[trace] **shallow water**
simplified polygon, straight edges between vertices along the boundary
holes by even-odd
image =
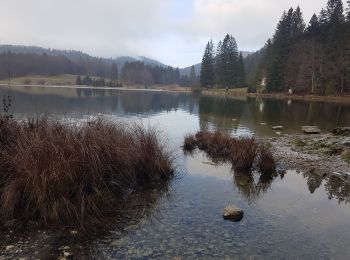
[[[144,91],[27,87],[11,89],[13,115],[21,117],[45,114],[78,119],[84,119],[97,115],[102,115],[114,120],[141,121],[145,124],[156,125],[168,139],[170,148],[176,153],[181,176],[172,182],[167,192],[156,190],[134,196],[132,205],[125,213],[129,220],[119,228],[102,237],[98,237],[82,247],[77,256],[87,256],[91,258],[159,258],[166,259],[174,257],[193,258],[275,259],[348,259],[350,252],[349,244],[350,234],[350,185],[335,177],[321,178],[313,174],[299,173],[290,168],[285,174],[272,179],[265,180],[255,176],[249,178],[235,174],[228,165],[215,166],[202,152],[197,152],[191,156],[184,156],[180,148],[184,135],[201,130],[223,129],[235,135],[277,135],[270,128],[275,125],[283,125],[286,133],[299,133],[302,125],[318,125],[324,131],[328,131],[338,125],[343,125],[350,121],[350,106],[345,104],[264,99],[231,99],[208,97],[202,97],[173,93]],[[244,209],[244,217],[241,222],[235,223],[223,220],[220,212],[230,202]],[[0,88],[0,94],[6,93],[6,88]]]

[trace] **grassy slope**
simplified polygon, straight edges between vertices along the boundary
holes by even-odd
[[[11,79],[11,83],[15,85],[67,85],[75,85],[75,83],[77,75],[63,74],[64,75],[50,76],[34,75],[30,75],[22,77],[18,77],[14,78]],[[0,84],[7,84],[9,80],[0,80]]]

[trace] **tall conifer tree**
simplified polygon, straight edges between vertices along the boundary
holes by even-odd
[[[220,86],[224,85],[225,64],[224,61],[223,56],[222,41],[219,41],[219,42],[216,49],[215,66],[215,78],[216,84]]]
[[[238,49],[236,41],[234,37],[228,34],[227,34],[222,44],[221,53],[222,64],[223,70],[222,75],[223,73],[223,85],[226,87],[233,87],[238,84],[237,83],[238,63]]]
[[[213,50],[214,46],[212,41],[209,41],[206,46],[204,55],[202,61],[201,71],[200,78],[200,82],[203,87],[211,87],[215,84],[214,65],[214,57]]]
[[[190,77],[190,83],[191,85],[195,85],[197,80],[196,77],[195,66],[193,66],[195,65],[191,66]]]
[[[246,74],[244,64],[243,57],[242,53],[240,53],[238,61],[237,74],[237,86],[240,87],[245,87],[246,85]]]

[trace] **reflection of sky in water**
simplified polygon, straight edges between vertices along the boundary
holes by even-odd
[[[221,98],[199,97],[183,94],[156,92],[102,90],[27,88],[12,91],[13,101],[13,111],[16,116],[36,115],[44,113],[83,119],[93,115],[103,115],[112,120],[135,121],[147,125],[156,126],[168,140],[176,155],[176,162],[189,173],[174,183],[169,199],[158,202],[161,209],[156,221],[144,220],[120,238],[120,246],[113,249],[97,240],[90,250],[93,256],[112,256],[116,258],[139,257],[144,251],[151,257],[166,258],[181,256],[188,258],[223,258],[227,256],[242,258],[254,257],[266,259],[276,258],[281,259],[308,259],[333,258],[346,259],[350,253],[348,242],[350,238],[350,207],[347,203],[350,199],[350,186],[337,179],[331,178],[318,179],[311,175],[289,171],[282,180],[279,176],[261,188],[256,177],[243,179],[233,173],[229,165],[213,166],[203,153],[197,152],[192,156],[184,156],[180,148],[184,135],[201,130],[211,130],[220,129],[228,131],[235,135],[248,135],[255,133],[262,135],[273,135],[272,125],[283,125],[288,133],[299,132],[302,124],[317,124],[324,130],[332,129],[339,123],[350,122],[350,106],[336,104],[314,103],[246,99],[230,100]],[[245,217],[241,223],[234,223],[223,221],[220,214],[223,207],[230,203],[234,203],[245,209]],[[112,235],[111,239],[117,239]]]

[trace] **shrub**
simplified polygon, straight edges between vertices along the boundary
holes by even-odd
[[[21,220],[25,223],[30,220],[46,225],[57,225],[74,227],[83,230],[89,228],[97,228],[108,225],[107,219],[113,214],[117,202],[126,197],[133,190],[143,189],[153,185],[168,181],[175,173],[171,156],[158,136],[158,132],[154,129],[137,126],[128,126],[110,123],[100,119],[80,125],[68,122],[63,123],[59,121],[45,118],[36,120],[27,120],[20,123],[13,120],[0,121],[0,216],[1,220],[6,221],[14,219]]]
[[[29,79],[25,79],[23,82],[24,85],[31,85],[32,83],[33,82]]]
[[[43,80],[40,80],[36,83],[39,85],[45,85],[46,83],[46,81],[42,79]]]

